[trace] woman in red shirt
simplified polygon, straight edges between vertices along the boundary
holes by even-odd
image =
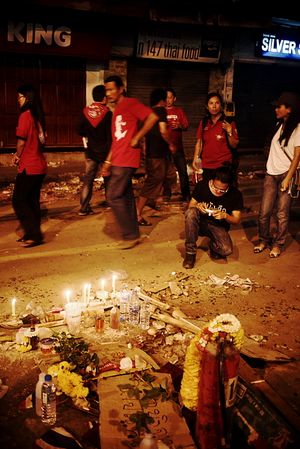
[[[41,228],[40,195],[41,187],[47,171],[47,164],[42,151],[46,135],[44,114],[41,102],[39,96],[31,84],[24,84],[17,89],[18,101],[20,112],[16,132],[17,141],[16,148],[16,152],[13,156],[13,164],[18,167],[18,172],[16,177],[12,201],[13,207],[24,233],[25,234],[17,241],[27,248],[39,245],[43,243],[43,238]]]
[[[206,179],[213,179],[216,169],[226,163],[234,163],[233,158],[233,151],[238,146],[239,140],[235,122],[229,123],[226,119],[223,110],[223,101],[221,95],[215,91],[208,94],[206,102],[207,115],[200,121],[196,135],[197,139],[195,147],[193,162],[193,168],[197,171],[198,164],[197,163],[199,158],[202,158],[203,177]]]

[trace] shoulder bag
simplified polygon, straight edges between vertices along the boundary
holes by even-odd
[[[297,198],[299,197],[300,189],[300,167],[297,167],[297,168],[289,184],[288,193],[292,198]],[[281,146],[281,148],[288,159],[292,162],[292,160],[288,153],[286,152],[285,148]]]

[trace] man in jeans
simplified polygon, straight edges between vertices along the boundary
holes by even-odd
[[[80,198],[80,203],[81,207],[78,215],[85,216],[94,213],[90,205],[93,191],[93,184],[99,167],[105,160],[111,145],[111,125],[112,113],[106,105],[106,97],[104,85],[96,85],[92,91],[93,103],[84,108],[80,122],[78,132],[82,136],[85,149],[86,166],[84,180]],[[106,188],[106,180],[104,182]]]
[[[197,240],[199,235],[209,237],[210,239],[210,255],[212,259],[224,259],[233,252],[233,245],[229,234],[230,224],[239,224],[241,220],[241,212],[243,208],[243,199],[242,194],[233,184],[233,174],[230,166],[223,166],[216,169],[214,178],[210,180],[202,180],[196,184],[189,206],[185,214],[185,230],[186,238],[185,242],[186,252],[183,267],[187,269],[193,268],[196,260]]]
[[[114,109],[112,121],[112,145],[109,154],[103,164],[102,171],[102,176],[109,176],[107,188],[107,200],[121,230],[123,240],[119,245],[119,249],[128,249],[133,247],[140,242],[139,238],[140,236],[136,205],[132,185],[132,177],[140,164],[141,149],[139,147],[139,142],[158,120],[158,116],[153,111],[150,107],[146,106],[134,98],[129,98],[125,96],[125,88],[122,80],[118,75],[113,75],[106,78],[105,82],[106,94],[108,102],[114,104]],[[142,122],[142,126],[138,128],[139,122]]]

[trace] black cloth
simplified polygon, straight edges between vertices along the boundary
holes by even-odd
[[[221,196],[217,196],[212,193],[209,187],[209,181],[203,180],[196,184],[195,188],[193,192],[192,197],[198,202],[203,202],[207,203],[209,209],[219,209],[226,212],[230,215],[234,211],[239,211],[243,209],[243,197],[241,192],[234,186],[230,186],[228,191]],[[225,220],[217,220],[211,215],[205,214],[207,215],[202,215],[202,218],[211,222],[216,226],[220,226],[228,230],[230,229],[230,224]]]
[[[152,128],[145,136],[146,140],[146,157],[153,159],[171,159],[171,154],[167,142],[162,138],[161,133],[159,127],[160,122],[167,122],[167,113],[165,107],[158,106],[153,108],[153,110],[159,117],[159,119]]]
[[[110,149],[111,143],[112,141],[111,130],[112,112],[108,110],[105,115],[101,121],[95,126],[90,122],[83,113],[78,127],[78,134],[83,137],[88,137],[88,147],[85,151],[86,157],[91,159],[97,162],[104,162]]]

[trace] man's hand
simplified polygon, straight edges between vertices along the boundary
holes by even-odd
[[[224,219],[226,220],[228,214],[224,211],[218,209],[214,211],[212,215],[216,220],[220,220]]]
[[[204,202],[200,202],[196,204],[198,205],[196,206],[199,211],[203,214],[207,214],[208,204]]]
[[[12,161],[12,165],[14,166],[18,166],[20,159],[20,157],[15,153],[14,155],[13,153]]]
[[[105,162],[104,160],[101,170],[101,176],[106,177],[110,176],[111,162],[106,160]]]

